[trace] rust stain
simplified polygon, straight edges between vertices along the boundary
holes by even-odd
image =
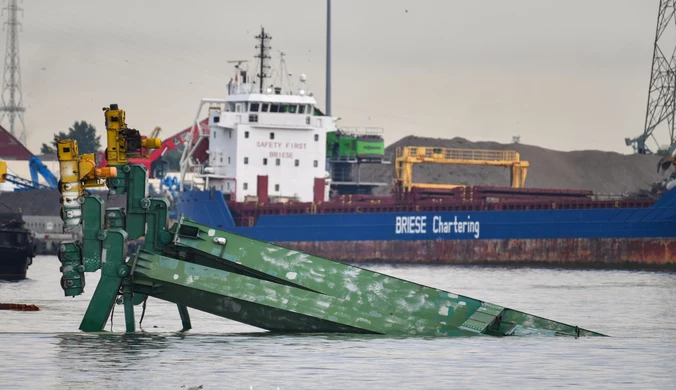
[[[0,303],[0,310],[4,310],[25,311],[40,311],[40,309],[36,306],[32,304],[16,304]]]
[[[607,239],[531,239],[477,240],[381,241],[288,242],[277,243],[282,246],[319,256],[330,258],[338,261],[356,263],[406,263],[468,265],[518,265],[531,264],[547,266],[635,268],[648,267],[667,269],[676,269],[676,240],[668,239]]]

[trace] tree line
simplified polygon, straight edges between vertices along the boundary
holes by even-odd
[[[61,139],[75,139],[78,143],[78,149],[81,154],[91,153],[95,153],[101,150],[100,136],[96,135],[96,130],[94,126],[84,121],[75,121],[73,125],[69,128],[67,133],[63,132],[54,135],[55,139],[48,144],[46,143],[42,143],[40,151],[41,154],[56,154],[56,138]]]

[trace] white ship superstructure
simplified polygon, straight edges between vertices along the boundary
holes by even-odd
[[[208,127],[199,131],[209,144],[207,162],[199,167],[199,176],[203,181],[204,190],[212,188],[223,192],[226,197],[239,202],[256,199],[262,193],[271,200],[309,202],[328,199],[328,185],[326,181],[326,133],[336,129],[335,119],[324,115],[317,111],[315,98],[305,90],[306,76],[300,75],[300,88],[265,85],[264,66],[254,82],[238,61],[234,78],[228,85],[228,95],[226,99],[202,99],[198,115],[204,105],[209,107]],[[186,151],[182,163],[182,177],[189,170],[191,163],[191,151]],[[283,58],[278,72],[286,71]],[[261,61],[270,57],[263,53],[258,57]]]

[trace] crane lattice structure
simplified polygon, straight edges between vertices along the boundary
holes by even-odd
[[[2,87],[2,93],[0,103],[0,125],[7,115],[9,119],[9,129],[11,134],[17,138],[25,145],[26,143],[26,134],[23,114],[25,110],[22,101],[20,63],[19,52],[18,29],[20,26],[17,16],[18,11],[24,11],[17,4],[17,0],[9,0],[7,5],[2,11],[7,11],[7,20],[4,26],[7,32],[6,49],[3,80]],[[17,130],[17,118],[21,128]]]
[[[660,0],[654,46],[654,50],[644,130],[643,134],[633,139],[627,138],[626,142],[627,146],[633,146],[635,151],[640,154],[652,154],[667,146],[667,154],[672,154],[676,149],[675,119],[676,111],[676,0]],[[659,128],[666,127],[669,137],[668,143],[660,143],[655,136],[655,131]],[[647,144],[649,139],[653,140],[657,148],[653,151]]]

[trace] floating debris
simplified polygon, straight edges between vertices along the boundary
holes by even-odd
[[[31,304],[24,304],[4,303],[0,303],[0,310],[26,311],[40,311],[40,308],[35,305]]]

